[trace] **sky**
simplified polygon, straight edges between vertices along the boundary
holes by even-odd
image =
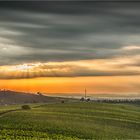
[[[105,0],[93,1],[58,1],[0,1],[0,88],[14,90],[30,92],[36,92],[38,91],[48,93],[83,93],[85,88],[87,88],[88,93],[92,94],[97,93],[130,94],[140,92],[140,13],[140,2],[125,1],[109,1]]]

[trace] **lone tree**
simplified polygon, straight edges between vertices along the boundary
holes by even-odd
[[[83,96],[80,100],[80,101],[84,101],[85,100]]]
[[[43,95],[39,92],[37,92],[37,95]]]

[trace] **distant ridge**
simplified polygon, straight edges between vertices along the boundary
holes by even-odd
[[[42,103],[46,102],[44,103],[51,102],[57,102],[63,99],[56,97],[51,97],[40,94],[32,94],[21,92],[12,91],[8,90],[1,90],[0,93],[0,105],[4,105],[15,104],[19,104],[34,103]]]

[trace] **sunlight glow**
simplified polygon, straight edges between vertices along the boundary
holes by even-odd
[[[23,71],[30,70],[34,68],[39,66],[41,64],[39,63],[33,63],[31,64],[25,64],[12,66],[10,69],[12,71]]]

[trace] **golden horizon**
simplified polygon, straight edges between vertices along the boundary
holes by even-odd
[[[138,85],[140,84],[140,80],[135,80],[136,78],[140,79],[140,76],[102,76],[100,77],[56,77],[41,78],[21,79],[1,80],[0,79],[1,86],[0,84],[0,89],[6,89],[19,91],[26,92],[36,92],[53,93],[69,93],[73,94],[78,93],[83,93],[85,87],[86,88],[88,89],[88,93],[92,94],[96,93],[100,94],[101,93],[120,93],[124,94],[136,92],[140,92],[139,86]]]

